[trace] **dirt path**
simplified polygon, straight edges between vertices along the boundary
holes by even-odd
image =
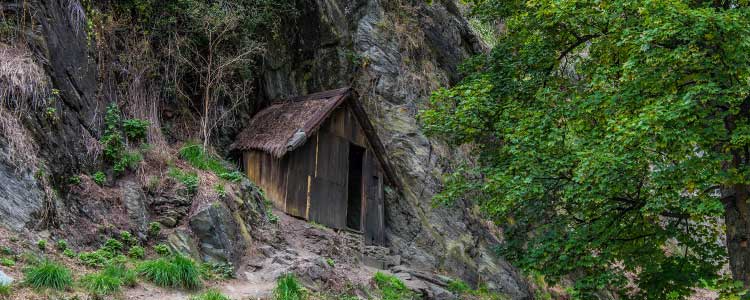
[[[236,272],[237,278],[229,281],[208,284],[207,288],[217,289],[232,299],[242,300],[253,299],[269,299],[275,286],[276,278],[287,273],[296,273],[306,286],[329,287],[344,286],[350,283],[366,284],[373,275],[376,270],[360,264],[356,247],[346,233],[336,231],[300,220],[276,211],[274,212],[279,218],[278,223],[261,233],[266,236],[264,241],[257,241],[243,262]],[[188,299],[193,294],[180,291],[159,288],[147,283],[141,283],[138,287],[125,291],[125,299],[142,300],[153,299],[176,300]]]

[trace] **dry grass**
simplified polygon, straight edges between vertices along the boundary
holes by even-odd
[[[34,60],[30,52],[26,48],[13,47],[0,43],[0,86],[0,105],[15,110],[21,110],[29,108],[35,108],[44,104],[46,98],[49,94],[47,77],[42,68]]]

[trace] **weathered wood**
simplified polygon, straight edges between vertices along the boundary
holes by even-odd
[[[307,218],[307,202],[309,186],[308,176],[313,176],[315,165],[315,156],[316,138],[312,137],[309,141],[295,151],[291,152],[288,156],[288,166],[286,174],[287,180],[287,185],[285,207],[285,211],[291,215],[303,218]]]
[[[371,151],[367,151],[365,155],[365,159],[363,171],[364,177],[366,198],[364,212],[364,231],[365,243],[369,245],[383,245],[385,241],[384,207],[383,180],[382,172],[376,158],[374,158]]]
[[[347,188],[348,170],[348,157],[349,145],[348,141],[336,135],[329,132],[322,131],[319,134],[316,171],[314,175],[311,191],[310,220],[320,223],[333,228],[341,229],[346,226]]]
[[[245,152],[244,158],[245,162],[245,168],[247,176],[251,180],[264,190],[267,198],[273,202],[278,207],[283,209],[286,195],[286,159],[278,159],[267,153],[259,151],[251,150]]]

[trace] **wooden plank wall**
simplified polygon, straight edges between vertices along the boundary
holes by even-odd
[[[268,199],[272,201],[275,206],[283,210],[285,206],[286,191],[287,183],[286,179],[288,159],[278,159],[267,153],[260,151],[251,150],[245,152],[244,156],[245,168],[248,178],[252,180],[256,184],[263,189]]]

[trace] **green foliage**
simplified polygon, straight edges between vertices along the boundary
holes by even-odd
[[[457,295],[462,295],[470,291],[471,289],[468,284],[460,280],[453,280],[448,283],[447,289],[451,292]]]
[[[331,267],[335,267],[335,261],[331,258],[326,258],[326,263]]]
[[[119,238],[122,243],[129,246],[137,244],[137,241],[135,237],[128,231],[121,231],[119,235]]]
[[[158,222],[150,222],[148,226],[148,232],[150,236],[154,237],[158,236],[161,230],[161,224]]]
[[[164,287],[188,289],[196,289],[201,285],[200,278],[200,273],[194,262],[190,259],[180,254],[170,256],[143,262],[138,269],[139,274],[148,280],[159,286]]]
[[[92,180],[98,185],[103,186],[106,181],[106,175],[101,171],[97,171],[99,172],[94,173],[92,177]]]
[[[9,299],[12,293],[12,287],[13,286],[9,285],[0,284],[0,299]]]
[[[134,140],[139,140],[143,138],[150,123],[147,121],[136,119],[126,120],[124,123],[121,119],[121,113],[116,103],[112,103],[107,109],[105,117],[105,130],[99,143],[103,146],[103,151],[104,159],[112,164],[113,170],[117,173],[123,173],[127,168],[134,169],[143,158],[140,152],[128,150],[126,147],[125,140],[123,136],[123,131],[129,137]]]
[[[92,294],[98,297],[102,297],[108,295],[119,293],[122,285],[122,281],[118,278],[102,273],[97,273],[93,274],[88,274],[84,276],[80,279],[81,285]]]
[[[102,248],[102,250],[104,250],[113,254],[116,254],[122,251],[123,247],[123,243],[115,239],[109,238],[105,243]]]
[[[462,167],[446,178],[446,188],[435,200],[444,204],[459,199],[474,199],[488,218],[503,226],[506,239],[500,253],[528,272],[543,274],[552,284],[575,272],[574,292],[582,298],[590,298],[599,289],[614,290],[626,298],[649,299],[686,298],[701,281],[712,281],[727,260],[726,251],[718,241],[723,229],[715,221],[723,216],[723,188],[745,190],[750,182],[747,152],[750,121],[747,117],[750,104],[750,10],[747,2],[671,1],[514,1],[484,0],[473,2],[474,14],[489,22],[504,21],[507,30],[490,54],[469,60],[463,68],[467,76],[457,87],[436,91],[430,99],[430,108],[419,114],[427,133],[445,138],[452,145],[471,144],[478,159],[476,167]],[[627,274],[637,274],[635,294],[626,295],[629,291]]]
[[[56,241],[56,246],[57,250],[62,251],[64,251],[68,249],[68,244],[66,240],[61,239]]]
[[[200,269],[201,277],[206,280],[223,279],[227,279],[234,278],[234,267],[232,263],[226,262],[218,262],[214,263],[204,263],[200,265]]]
[[[77,255],[73,250],[69,249],[65,249],[64,251],[63,249],[63,255],[69,258],[75,258]]]
[[[156,253],[162,256],[166,256],[171,254],[171,250],[170,249],[167,245],[163,244],[158,244],[153,247]]]
[[[69,179],[69,183],[72,185],[79,185],[81,183],[81,179],[79,175],[74,175],[76,176],[71,176]]]
[[[230,298],[224,295],[220,292],[218,290],[210,289],[198,295],[191,297],[190,300],[230,300]]]
[[[233,172],[229,172],[219,173],[218,176],[222,179],[236,183],[242,181],[242,180],[245,176],[241,172],[237,171],[231,171]]]
[[[102,267],[108,264],[111,260],[115,258],[115,254],[105,249],[97,249],[99,250],[88,252],[83,252],[79,253],[78,257],[84,265],[92,267]]]
[[[15,262],[13,259],[9,258],[3,258],[1,259],[0,260],[0,266],[10,267],[14,267],[15,266]]]
[[[287,274],[282,276],[277,279],[277,283],[273,293],[273,300],[300,300],[305,299],[305,292],[302,286],[297,279],[293,274]]]
[[[214,187],[214,191],[221,197],[226,197],[226,193],[225,186],[222,184],[216,184]]]
[[[6,246],[5,246],[0,249],[0,254],[5,255],[15,255],[15,253],[10,247]]]
[[[44,251],[46,250],[47,242],[46,240],[39,240],[36,245],[39,250]]]
[[[145,250],[143,247],[139,246],[132,246],[128,251],[128,255],[130,258],[137,259],[143,259],[145,256]]]
[[[73,282],[71,271],[61,264],[45,259],[37,264],[28,268],[24,272],[24,283],[33,288],[38,289],[42,289],[46,288],[58,290],[65,290],[71,286]]]
[[[149,121],[138,119],[128,119],[123,122],[123,128],[126,135],[130,140],[136,141],[144,139],[146,135],[148,128],[151,124]]]
[[[386,273],[377,272],[373,279],[381,295],[383,300],[399,300],[416,299],[416,295],[407,288],[403,282],[398,278],[392,275],[384,274]]]
[[[131,287],[135,286],[137,280],[135,271],[122,264],[109,264],[104,270],[97,273],[85,275],[80,281],[82,286],[88,290],[89,292],[97,297],[102,297],[107,295],[111,295],[119,293],[123,285]]]
[[[197,192],[200,182],[198,175],[194,172],[189,172],[182,170],[178,168],[172,167],[169,172],[168,175],[173,178],[179,181],[186,189],[189,193],[193,194]]]
[[[228,169],[224,164],[221,159],[209,153],[201,145],[194,143],[188,143],[179,150],[180,158],[186,161],[196,168],[202,170],[211,171],[216,174],[229,173]]]

